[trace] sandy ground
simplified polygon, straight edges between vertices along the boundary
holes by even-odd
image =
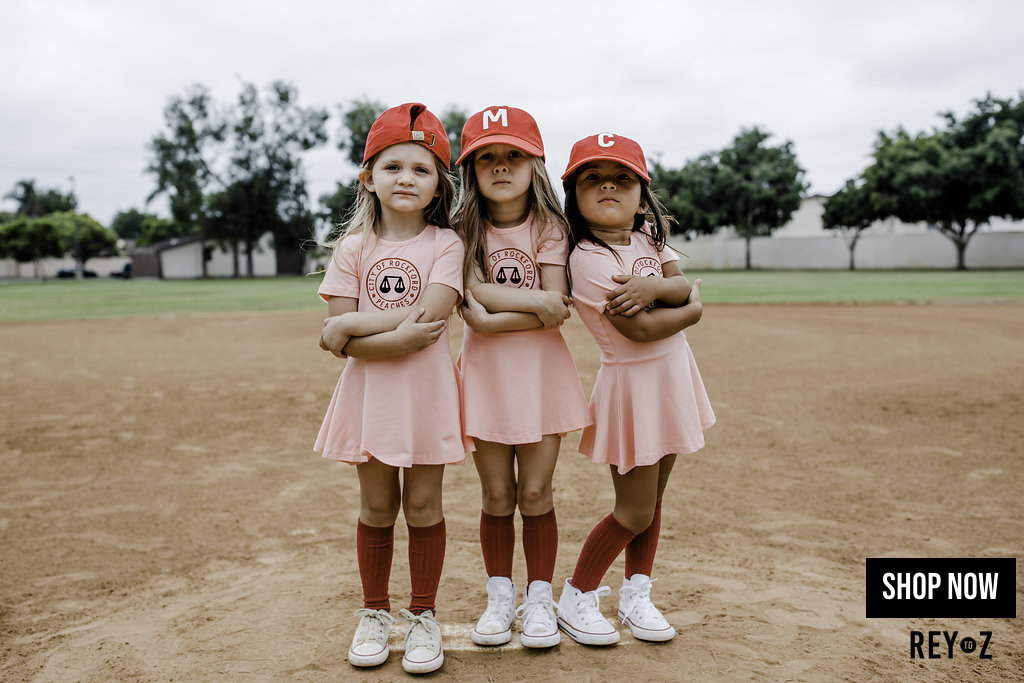
[[[680,635],[667,645],[638,644],[626,633],[614,649],[587,649],[568,640],[549,652],[474,648],[465,636],[484,604],[484,574],[477,544],[478,488],[472,464],[449,468],[446,478],[447,562],[438,601],[449,650],[440,676],[463,680],[592,679],[1011,679],[1024,672],[1024,627],[1019,620],[865,620],[865,557],[1024,557],[1024,307],[1017,305],[862,306],[711,306],[689,337],[719,418],[702,453],[678,460],[666,500],[655,597]],[[341,364],[316,348],[318,312],[0,325],[0,420],[0,680],[383,680],[404,678],[398,653],[377,669],[353,670],[345,660],[360,596],[353,545],[358,490],[354,469],[313,455],[311,445]],[[561,541],[555,581],[569,575],[584,537],[613,501],[607,470],[575,454],[576,436],[566,439],[555,481]],[[953,659],[910,660],[909,630],[993,631],[989,661],[957,652]],[[564,328],[588,390],[596,371],[596,348],[576,318]],[[399,523],[391,589],[397,610],[408,595],[404,526]],[[1024,563],[1017,561],[1017,612],[1021,615]],[[617,589],[622,571],[621,557],[605,579]],[[526,571],[518,549],[515,577],[520,584]],[[615,596],[601,606],[613,619]]]

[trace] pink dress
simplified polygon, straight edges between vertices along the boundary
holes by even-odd
[[[682,331],[665,339],[644,343],[634,342],[619,333],[603,313],[606,301],[605,295],[617,286],[611,276],[622,273],[663,276],[662,264],[679,258],[667,245],[659,254],[648,234],[633,231],[630,246],[611,246],[622,262],[605,249],[588,242],[579,245],[568,258],[576,310],[601,349],[601,364],[590,400],[590,413],[594,423],[582,433],[579,451],[596,462],[615,465],[619,473],[625,473],[634,467],[654,464],[666,455],[691,453],[704,446],[703,431],[714,425],[715,417],[690,348]]]
[[[462,375],[464,428],[468,436],[492,442],[514,445],[538,442],[546,435],[567,433],[584,427],[590,422],[586,401],[572,357],[559,329],[539,329],[486,334],[477,332],[466,326],[458,364]],[[486,239],[491,283],[517,288],[541,289],[539,264],[565,265],[568,251],[566,235],[554,225],[541,236],[539,227],[531,214],[522,225],[503,229],[487,226]]]
[[[373,458],[397,468],[415,465],[461,463],[467,450],[463,442],[457,373],[449,349],[449,337],[447,328],[435,344],[417,352],[400,356],[369,360],[348,358],[313,448],[326,458],[359,464]],[[394,309],[416,304],[428,284],[438,283],[451,287],[462,295],[462,265],[465,248],[454,231],[427,226],[418,236],[403,242],[378,241],[361,248],[362,235],[349,235],[336,248],[318,293],[326,300],[333,296],[357,298],[359,311]]]

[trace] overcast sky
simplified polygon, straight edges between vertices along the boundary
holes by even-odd
[[[964,112],[985,93],[1014,98],[1024,87],[1024,3],[1016,0],[811,2],[805,1],[644,2],[472,1],[463,2],[223,1],[38,0],[0,4],[0,84],[0,194],[7,194],[19,179],[35,179],[37,187],[70,190],[73,175],[81,210],[107,225],[117,211],[137,208],[168,215],[164,197],[144,205],[154,180],[143,172],[148,160],[147,142],[160,130],[166,101],[196,83],[206,84],[220,103],[233,103],[244,81],[262,86],[279,78],[297,85],[301,104],[328,107],[332,113],[330,146],[305,157],[312,200],[355,173],[336,148],[339,130],[338,107],[365,95],[392,105],[419,100],[437,112],[454,103],[472,112],[499,103],[531,111],[541,127],[552,179],[560,177],[573,141],[596,132],[612,131],[638,140],[647,154],[673,166],[729,143],[742,127],[761,126],[775,135],[774,143],[790,139],[814,193],[830,194],[865,167],[878,129],[926,130],[940,124],[937,111]],[[0,207],[12,211],[15,203],[4,199]]]

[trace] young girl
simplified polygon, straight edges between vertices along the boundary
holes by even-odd
[[[559,328],[568,316],[568,284],[565,269],[568,247],[565,220],[546,173],[542,140],[534,119],[526,111],[505,106],[488,108],[470,117],[462,131],[462,185],[454,223],[467,244],[465,271],[466,302],[460,310],[467,324],[459,362],[462,373],[465,431],[475,441],[474,460],[482,485],[480,539],[487,576],[487,607],[470,635],[474,643],[485,645],[508,643],[516,614],[522,615],[521,643],[526,647],[547,648],[560,642],[551,584],[557,548],[557,527],[552,492],[552,479],[562,435],[589,424],[586,402],[573,361]],[[515,543],[514,514],[517,506],[522,517],[527,579],[522,605],[517,609],[511,568]]]
[[[637,142],[604,132],[575,143],[563,180],[573,248],[568,262],[573,298],[582,319],[601,349],[601,365],[589,405],[594,424],[583,431],[579,450],[595,462],[609,464],[615,493],[614,510],[593,529],[582,549],[572,577],[566,581],[559,604],[558,623],[575,641],[602,646],[619,641],[618,631],[600,614],[598,597],[610,593],[609,587],[598,587],[606,571],[624,547],[626,552],[626,568],[617,615],[638,640],[669,641],[676,633],[650,600],[652,566],[660,530],[662,497],[677,454],[694,452],[704,445],[703,432],[716,421],[683,330],[701,319],[700,279],[691,287],[678,266],[678,256],[666,246],[667,220],[651,191],[644,154]]]
[[[402,666],[410,673],[434,672],[443,662],[441,634],[434,616],[435,598],[442,569],[446,542],[442,502],[443,465],[464,461],[457,376],[449,350],[446,321],[461,297],[464,246],[448,221],[454,189],[448,170],[450,146],[441,122],[421,104],[405,104],[384,112],[373,125],[367,139],[356,204],[345,235],[338,241],[319,292],[328,303],[330,316],[324,325],[320,345],[340,357],[349,356],[316,441],[315,450],[328,458],[356,464],[360,487],[360,509],[355,543],[365,604],[347,657],[354,666],[375,666],[387,660],[391,617],[388,588],[393,552],[394,523],[402,507],[408,527],[411,603],[401,614],[409,623]]]

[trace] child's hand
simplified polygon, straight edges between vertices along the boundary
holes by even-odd
[[[608,300],[605,310],[613,314],[618,314],[630,317],[645,309],[657,300],[661,277],[643,277],[620,274],[612,277],[613,281],[621,285],[605,295]]]
[[[693,282],[691,291],[687,303],[692,304],[702,305],[702,301],[700,293],[700,288],[702,284],[702,280],[699,278]]]
[[[571,315],[568,307],[571,302],[571,297],[556,291],[540,290],[538,294],[538,308],[533,311],[539,318],[544,329],[551,329],[561,326]]]
[[[398,326],[395,330],[401,340],[409,349],[409,353],[421,350],[435,343],[443,332],[447,325],[447,320],[442,320],[422,323],[417,321],[425,312],[425,308],[417,306]]]
[[[487,311],[485,307],[476,300],[468,287],[465,292],[465,297],[463,302],[459,308],[459,313],[468,326],[477,331],[486,333],[489,332],[487,322],[491,314]]]
[[[686,306],[696,306],[702,315],[702,300],[700,292],[700,288],[702,284],[702,280],[699,278],[692,283],[691,291]]]
[[[345,345],[349,342],[350,336],[345,330],[342,320],[342,316],[336,316],[325,319],[323,328],[319,342],[320,348],[326,351],[330,351],[334,355],[339,358],[347,358],[343,351]]]

